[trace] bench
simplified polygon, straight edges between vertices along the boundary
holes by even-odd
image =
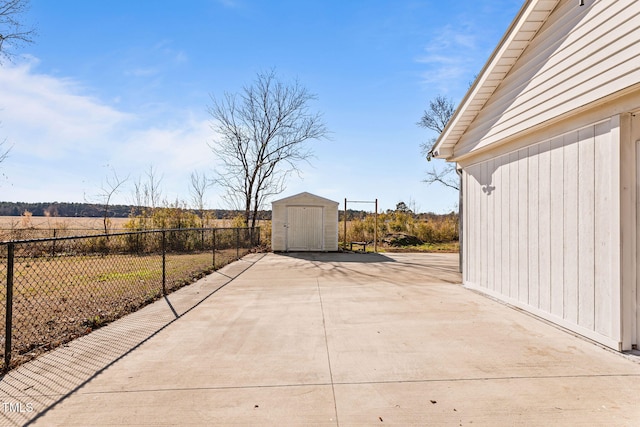
[[[366,247],[368,243],[366,242],[350,242],[350,251],[353,251],[353,245],[358,245],[362,246],[362,251],[365,252],[366,252]]]

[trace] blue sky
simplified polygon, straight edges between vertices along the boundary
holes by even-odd
[[[0,201],[77,202],[92,200],[111,171],[130,178],[113,202],[131,204],[133,183],[152,166],[162,178],[162,192],[167,201],[189,200],[189,176],[194,169],[212,176],[214,169],[220,166],[208,144],[215,139],[207,111],[212,96],[237,91],[254,80],[257,73],[275,68],[278,76],[286,80],[296,79],[319,98],[310,107],[321,112],[331,133],[331,140],[311,142],[315,156],[310,165],[301,164],[301,177],[291,176],[282,198],[305,190],[337,201],[378,199],[383,211],[403,200],[422,212],[448,212],[457,208],[457,193],[436,184],[430,186],[421,182],[431,165],[420,154],[419,143],[436,135],[416,125],[429,101],[440,93],[458,103],[523,4],[521,0],[497,0],[444,2],[440,0],[324,0],[296,1],[236,0],[140,1],[33,0],[23,21],[34,25],[39,33],[34,44],[22,47],[13,63],[4,62],[0,70],[0,139],[13,146],[9,157],[1,164]],[[226,208],[220,197],[222,190],[214,186],[206,194],[208,208]]]

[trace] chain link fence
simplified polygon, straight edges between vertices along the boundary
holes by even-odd
[[[0,241],[21,240],[31,240],[47,238],[57,238],[79,236],[83,237],[87,236],[100,235],[104,234],[104,228],[68,228],[64,227],[54,228],[44,228],[32,227],[29,228],[0,229]],[[108,228],[109,234],[113,234],[129,232],[132,231],[126,229]]]
[[[245,228],[205,228],[149,231],[13,241],[0,243],[0,276],[6,279],[0,291],[0,358],[0,370],[5,372],[47,351],[88,333],[149,303],[243,256],[259,244],[260,232]]]

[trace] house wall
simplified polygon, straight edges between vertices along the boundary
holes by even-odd
[[[580,7],[575,0],[562,0],[513,67],[457,144],[454,157],[463,158],[492,145],[506,143],[518,134],[566,117],[579,109],[614,93],[620,94],[640,81],[640,2],[636,0],[602,1],[589,1],[586,6]]]
[[[516,305],[615,349],[621,349],[623,336],[621,295],[624,283],[636,279],[623,276],[621,228],[624,221],[635,220],[635,213],[626,212],[627,220],[621,216],[621,201],[628,183],[621,174],[621,115],[614,115],[546,137],[542,134],[526,146],[494,154],[485,159],[464,164],[464,253],[463,280],[466,285]]]
[[[272,203],[272,250],[277,251],[287,251],[287,230],[286,226],[288,221],[287,214],[288,207],[293,206],[310,206],[323,207],[324,241],[323,251],[338,251],[338,203],[309,193],[302,193],[298,195],[276,201]]]

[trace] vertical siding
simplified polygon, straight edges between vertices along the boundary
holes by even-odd
[[[323,246],[323,208],[314,206],[289,206],[287,209],[287,220],[288,224],[287,231],[287,250],[321,250]]]
[[[480,165],[480,183],[481,187],[480,190],[482,195],[479,199],[479,203],[480,215],[478,220],[478,224],[480,227],[481,260],[480,265],[480,275],[479,280],[483,287],[488,287],[488,276],[487,272],[488,260],[488,250],[482,250],[482,245],[488,243],[488,204],[487,197],[483,197],[486,192],[486,185],[482,185],[488,181],[488,162],[485,162]]]
[[[539,150],[538,161],[539,165],[538,184],[539,191],[538,195],[539,201],[538,208],[539,230],[539,281],[538,285],[539,289],[539,308],[544,312],[551,312],[551,218],[550,197],[552,189],[550,180],[551,174],[551,145],[550,141],[546,141],[538,145]]]
[[[594,136],[595,127],[589,127],[580,131],[578,135],[579,143],[579,151],[578,155],[579,163],[578,177],[580,184],[578,191],[578,222],[579,238],[577,246],[578,250],[578,257],[580,292],[578,296],[578,324],[589,329],[595,329],[595,290],[594,286],[595,274],[595,258],[594,254],[595,234],[595,207],[596,203],[595,196],[595,140]]]
[[[549,196],[550,200],[550,215],[551,225],[550,229],[551,257],[551,280],[550,284],[551,292],[551,313],[559,317],[563,317],[564,303],[564,257],[563,253],[564,245],[564,217],[563,213],[564,205],[564,162],[563,137],[557,137],[551,141],[551,160],[550,179],[551,187]]]
[[[615,225],[619,220],[610,205],[616,190],[610,167],[615,160],[614,139],[611,121],[607,120],[465,168],[466,197],[466,272],[465,283],[524,306],[532,307],[537,314],[546,313],[550,319],[561,319],[562,325],[595,332],[593,338],[610,345],[616,339],[615,314],[612,310],[616,302],[612,278],[615,274],[611,252]]]
[[[272,249],[275,251],[286,251],[286,207],[282,205],[274,204],[272,206]]]
[[[539,264],[540,254],[539,234],[540,228],[539,195],[540,191],[539,174],[539,144],[528,148],[528,206],[528,240],[527,240],[529,251],[528,258],[529,262],[528,277],[528,303],[534,307],[538,307],[540,303],[540,293],[539,274],[540,268]]]
[[[487,289],[495,290],[496,283],[495,280],[495,252],[496,248],[495,237],[495,197],[491,197],[491,193],[493,193],[495,189],[495,182],[492,182],[492,177],[495,173],[495,159],[491,159],[486,163],[487,165],[485,180],[487,183],[483,190],[483,192],[488,195],[484,198],[487,204],[487,214],[486,218],[487,232],[487,260],[486,264],[487,278]]]
[[[613,296],[611,283],[612,271],[612,263],[616,261],[610,258],[613,251],[610,237],[612,232],[611,204],[613,200],[613,194],[609,191],[612,186],[612,173],[602,173],[608,170],[612,162],[612,156],[608,124],[600,124],[595,127],[595,154],[594,159],[595,175],[595,197],[594,257],[597,261],[594,266],[594,287],[596,304],[595,309],[595,331],[605,335],[610,335],[614,333],[611,322],[612,310],[611,302]]]
[[[563,264],[563,282],[564,286],[563,307],[564,318],[573,323],[578,323],[578,317],[578,275],[578,153],[577,132],[572,132],[564,136],[563,142],[564,146],[563,157],[564,162],[563,169],[564,192],[563,197],[563,246],[562,250],[564,255]]]
[[[481,221],[482,213],[480,209],[481,189],[480,184],[478,180],[481,174],[481,169],[479,165],[474,167],[472,176],[474,177],[471,182],[472,187],[470,194],[472,202],[470,208],[474,213],[472,217],[473,218],[471,244],[476,255],[472,265],[473,269],[472,275],[476,283],[480,283],[481,279],[480,275],[482,267],[481,244],[483,243],[481,234],[482,230]]]
[[[517,220],[518,234],[518,300],[524,303],[528,303],[529,297],[529,293],[528,289],[529,285],[529,241],[528,237],[529,233],[528,223],[529,215],[529,198],[530,194],[529,190],[528,171],[528,149],[519,150],[519,159],[517,163],[518,175],[518,220]]]
[[[519,156],[518,152],[514,152],[509,155],[509,162],[508,166],[509,170],[509,260],[509,296],[514,299],[518,299],[519,281],[519,274],[518,267],[519,259],[518,255],[519,241],[519,206],[518,202],[519,196],[519,185],[518,162]]]
[[[510,181],[509,156],[507,155],[502,157],[501,175],[502,179],[500,191],[502,195],[501,200],[502,219],[501,230],[501,238],[502,256],[498,265],[498,271],[501,272],[501,293],[508,296],[510,293],[510,266],[509,262],[510,252],[510,241],[509,237],[511,213],[510,210],[510,196],[509,185]]]
[[[492,191],[489,196],[493,201],[494,211],[493,223],[494,237],[493,241],[494,245],[493,251],[494,255],[492,267],[494,280],[493,290],[498,293],[502,293],[502,285],[501,262],[503,258],[503,254],[502,250],[503,242],[502,236],[503,224],[502,215],[503,211],[502,206],[502,200],[503,190],[502,185],[503,157],[499,157],[493,160],[495,167]]]

